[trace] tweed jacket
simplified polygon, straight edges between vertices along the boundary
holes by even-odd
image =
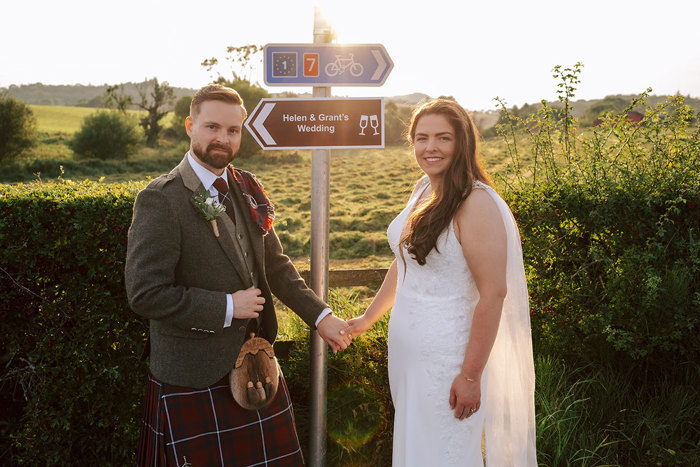
[[[186,158],[168,174],[159,177],[137,194],[128,240],[125,274],[127,297],[134,312],[150,320],[150,370],[156,379],[172,384],[200,388],[213,384],[231,371],[245,337],[248,320],[234,319],[230,327],[224,327],[227,300],[226,295],[253,285],[244,261],[234,246],[233,231],[245,225],[254,258],[258,285],[265,299],[264,310],[260,313],[262,334],[273,343],[277,333],[277,322],[272,299],[273,294],[300,316],[314,330],[315,321],[326,305],[307,287],[288,257],[283,254],[280,242],[273,228],[265,235],[248,214],[236,219],[236,227],[226,214],[216,218],[220,235],[216,237],[210,224],[194,207],[191,197],[204,188]],[[240,213],[249,212],[239,187],[228,175],[228,183]]]

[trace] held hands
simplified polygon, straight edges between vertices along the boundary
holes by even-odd
[[[349,326],[346,332],[350,335],[351,338],[356,337],[360,335],[370,329],[373,323],[364,314],[356,318],[353,318],[347,321]]]
[[[340,350],[345,350],[350,344],[351,338],[346,331],[348,327],[347,323],[343,320],[335,316],[331,313],[324,317],[317,325],[317,330],[319,334],[331,347],[331,348],[335,354]]]
[[[240,290],[232,294],[233,302],[234,318],[239,319],[257,318],[259,316],[259,312],[263,310],[263,305],[265,302],[265,298],[261,296],[261,290],[252,286],[249,288],[244,290]]]
[[[467,377],[460,373],[455,378],[450,389],[450,395],[449,399],[450,407],[455,413],[454,417],[460,420],[467,418],[479,410],[481,393],[480,382]]]

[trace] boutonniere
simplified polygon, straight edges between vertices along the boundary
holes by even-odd
[[[224,205],[218,201],[216,197],[211,196],[211,193],[207,190],[203,190],[192,197],[192,202],[199,213],[207,220],[211,223],[215,236],[219,238],[219,230],[216,222],[216,218],[225,213],[226,209]]]

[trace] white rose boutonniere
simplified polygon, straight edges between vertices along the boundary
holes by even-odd
[[[193,196],[192,201],[198,212],[207,220],[211,223],[215,236],[219,238],[219,230],[216,222],[216,218],[225,213],[226,209],[224,205],[218,201],[216,197],[211,196],[211,193],[207,190],[203,190]]]

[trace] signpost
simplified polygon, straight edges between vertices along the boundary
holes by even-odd
[[[315,6],[314,15],[314,44],[269,44],[264,47],[265,84],[272,86],[313,86],[313,99],[262,99],[245,123],[246,127],[264,150],[281,149],[312,149],[311,186],[311,244],[310,287],[324,302],[328,300],[330,175],[330,148],[384,148],[384,112],[383,99],[330,99],[331,86],[382,86],[393,67],[393,63],[383,46],[378,44],[364,44],[346,45],[330,44],[332,35],[331,26]],[[309,463],[311,467],[320,467],[325,464],[326,444],[325,421],[326,409],[327,361],[327,345],[315,330],[310,332],[311,381],[310,390],[310,442]]]
[[[265,83],[272,86],[382,86],[394,65],[382,44],[343,44],[313,43],[315,44],[269,44],[264,47],[264,69]]]
[[[260,102],[244,125],[264,150],[281,149],[292,149],[369,148],[384,148],[383,98],[322,98],[300,99],[292,98],[272,99],[264,98]]]

